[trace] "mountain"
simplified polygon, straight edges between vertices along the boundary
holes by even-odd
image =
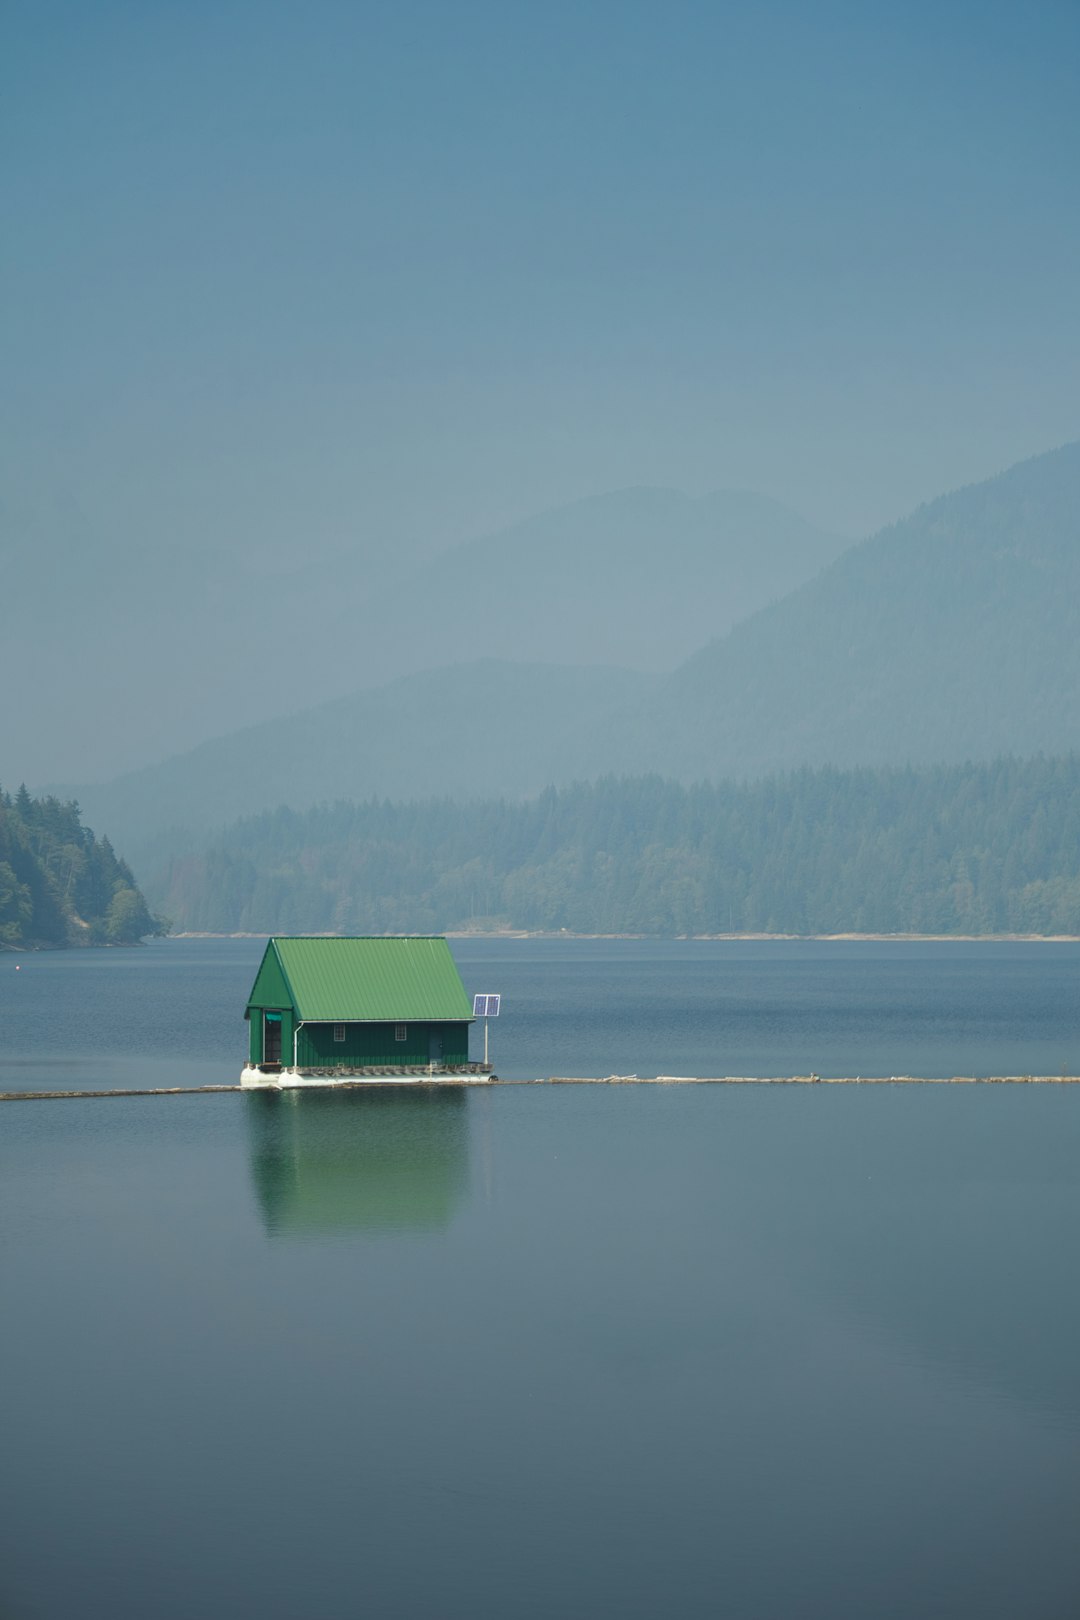
[[[777,502],[746,492],[722,492],[696,500],[673,490],[636,487],[552,510],[493,536],[459,545],[437,556],[392,592],[384,615],[363,627],[363,652],[385,675],[479,656],[551,664],[600,664],[658,671],[673,669],[695,648],[813,576],[851,542],[816,529]],[[328,624],[329,640],[355,641],[357,628],[346,606]]]
[[[680,780],[746,778],[802,765],[946,763],[1080,748],[1080,445],[1072,445],[922,507],[909,518],[846,552],[814,579],[703,647],[667,677],[626,670],[487,661],[417,672],[383,686],[238,732],[102,788],[74,789],[91,819],[114,828],[133,857],[170,827],[205,828],[282,802],[298,809],[336,797],[519,796],[551,784],[652,771]],[[521,656],[542,620],[521,611]],[[596,614],[611,637],[615,615],[609,607]],[[291,666],[279,647],[266,656]]]
[[[76,505],[58,501],[37,515],[0,511],[7,667],[19,674],[18,698],[0,712],[0,750],[28,780],[102,780],[194,747],[206,738],[386,683],[393,677],[488,656],[522,662],[671,669],[698,645],[812,576],[848,544],[761,496],[727,492],[696,500],[674,491],[644,488],[622,491],[555,509],[497,534],[436,553],[421,565],[393,557],[374,535],[333,556],[310,555],[301,536],[291,566],[260,552],[257,536],[181,548],[154,542],[118,551]]]
[[[374,691],[360,693],[209,741],[196,749],[103,786],[70,789],[90,823],[107,824],[138,865],[165,840],[183,844],[194,831],[220,826],[246,813],[282,803],[300,808],[341,798],[518,796],[538,791],[558,774],[566,735],[647,698],[660,677],[634,671],[482,661],[404,677]]]
[[[752,776],[801,764],[866,764],[954,762],[1012,753],[1065,752],[1080,746],[1080,444],[1072,444],[1014,467],[996,478],[942,497],[849,551],[809,583],[700,650],[645,700],[585,731],[564,764],[568,775],[581,774],[586,761],[602,758],[605,769],[636,771],[646,767],[683,779]]]

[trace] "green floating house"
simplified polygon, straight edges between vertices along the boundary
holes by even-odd
[[[490,1066],[469,1062],[469,1030],[472,1008],[445,937],[271,937],[268,943],[244,1013],[249,1023],[249,1062],[242,1075],[242,1085],[275,1087],[375,1079],[422,1080],[438,1075],[477,1080],[489,1078]]]

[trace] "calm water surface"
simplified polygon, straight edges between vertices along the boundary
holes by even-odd
[[[11,1617],[577,1616],[890,1617],[1070,1617],[1080,1611],[1079,1087],[512,1089],[10,1103],[0,1113],[0,1616]],[[469,990],[502,990],[507,1012],[493,1031],[500,1072],[1077,1072],[1075,947],[708,947],[528,941],[455,945]],[[235,1079],[244,1044],[237,1018],[260,950],[254,941],[175,941],[141,951],[29,957],[0,959],[1,1083],[12,1089]]]
[[[1080,1073],[1080,944],[605,941],[549,940],[454,940],[452,944],[468,991],[501,991],[504,1015],[491,1028],[491,1055],[504,1079],[577,1074],[910,1075]],[[0,1091],[235,1082],[247,1053],[247,1027],[241,1018],[265,940],[166,940],[141,949],[0,955]],[[473,1029],[473,1055],[482,1055],[482,1034]]]

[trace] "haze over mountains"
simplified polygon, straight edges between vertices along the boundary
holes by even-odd
[[[552,783],[653,770],[683,780],[749,776],[802,764],[944,762],[1077,748],[1080,738],[1080,445],[1070,445],[938,500],[841,555],[822,572],[693,653],[668,677],[629,670],[484,661],[423,673],[208,743],[194,752],[99,788],[77,790],[90,823],[108,827],[137,853],[151,828],[206,828],[281,802],[299,808],[332,798],[522,795]],[[588,633],[590,613],[611,644],[613,615],[604,585],[583,593],[577,634]],[[519,650],[531,650],[554,609],[531,613],[539,585],[518,606]],[[702,588],[686,593],[686,623],[723,618],[725,601],[699,600]],[[678,636],[669,607],[656,613],[659,640]],[[679,499],[648,491],[648,504],[688,512]],[[680,543],[663,554],[686,560],[696,548],[683,529]],[[437,596],[457,576],[434,573]],[[585,513],[558,519],[570,534]],[[519,534],[519,558],[535,551]]]
[[[428,661],[455,662],[464,653],[522,662],[613,665],[643,670],[671,670],[693,649],[816,574],[851,542],[819,530],[775,501],[747,492],[719,492],[697,500],[669,489],[634,488],[582,501],[542,514],[508,531],[443,552],[403,587],[403,593],[363,645],[389,671],[417,669],[416,644]],[[345,615],[338,619],[340,634],[349,633]]]
[[[11,310],[0,402],[0,783],[78,797],[90,824],[141,871],[146,851],[198,846],[237,813],[333,798],[517,795],[602,773],[749,779],[793,764],[959,759],[1076,745],[1076,448],[914,513],[914,505],[1079,435],[1076,175],[1080,7],[902,8],[623,5],[543,6],[404,6],[268,7],[238,0],[226,7],[66,8],[24,6],[8,34],[5,309]]]
[[[92,825],[114,829],[114,836],[139,864],[148,842],[159,848],[162,832],[208,829],[253,811],[287,803],[299,808],[325,800],[387,796],[396,798],[471,797],[484,792],[523,797],[562,777],[566,738],[578,728],[602,728],[607,717],[643,701],[661,677],[634,671],[483,660],[399,678],[386,686],[206,742],[195,750],[100,786],[56,790],[63,796],[75,795]]]
[[[1064,752],[1080,746],[1080,442],[1019,464],[998,477],[942,497],[844,554],[819,577],[697,652],[650,699],[588,731],[578,762],[596,745],[610,770],[650,768],[679,778],[749,776],[802,764],[950,763],[1008,753]]]
[[[235,728],[271,719],[420,670],[495,656],[520,662],[672,669],[698,645],[813,575],[850,542],[815,528],[775,501],[735,491],[694,499],[670,490],[639,487],[551,510],[509,530],[438,553],[422,566],[406,566],[365,535],[354,548],[331,556],[307,555],[303,535],[287,569],[252,542],[242,549],[111,548],[88,530],[72,565],[49,540],[63,527],[81,534],[84,521],[77,509],[43,514],[38,523],[7,514],[11,556],[5,575],[12,600],[37,607],[12,617],[6,651],[11,666],[28,672],[19,701],[5,706],[0,752],[10,772],[41,782],[103,779],[168,757]]]

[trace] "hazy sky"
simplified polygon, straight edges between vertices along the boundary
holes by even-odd
[[[3,184],[3,466],[8,545],[30,532],[81,546],[163,543],[325,550],[356,544],[435,547],[554,504],[631,483],[757,488],[855,536],[899,515],[919,501],[1079,434],[1080,4],[1065,2],[726,4],[704,0],[389,0],[385,3],[7,0],[0,53]]]

